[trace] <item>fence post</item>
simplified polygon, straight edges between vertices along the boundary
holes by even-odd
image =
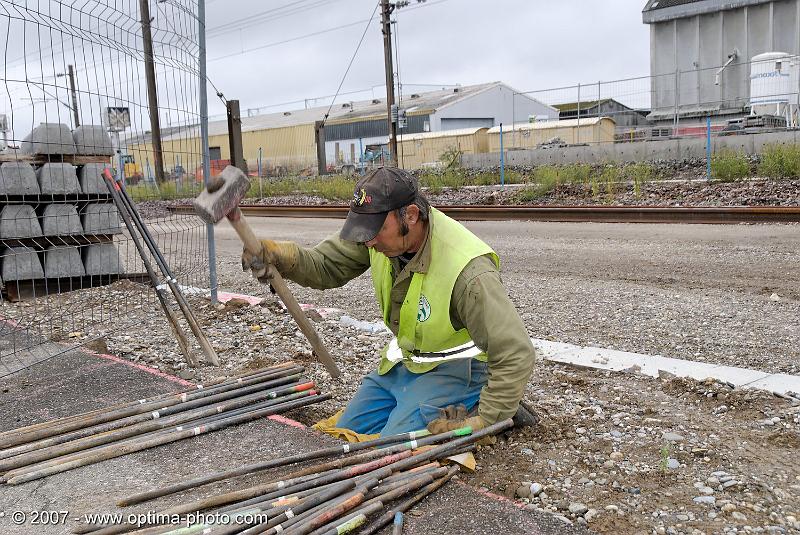
[[[210,179],[210,162],[208,132],[208,117],[206,55],[205,0],[198,0],[198,11],[199,77],[200,122],[201,130],[201,143],[204,181],[207,186]],[[215,241],[213,224],[207,223],[206,228],[208,247],[209,279],[211,298],[211,303],[216,305],[218,301]]]
[[[239,169],[246,174],[248,173],[247,165],[244,158],[241,125],[240,108],[238,100],[228,100],[226,105],[227,111],[228,134],[231,164]]]
[[[501,121],[500,125],[500,176],[501,186],[504,186],[504,142],[503,125]]]
[[[263,193],[262,170],[262,147],[259,147],[258,152],[258,164],[257,162],[258,169],[259,191],[260,198],[263,198]]]
[[[706,123],[707,129],[707,145],[706,150],[707,164],[706,168],[707,180],[710,181],[711,179],[711,120],[711,116],[708,114]]]
[[[674,129],[677,129],[678,123],[679,97],[679,69],[676,68],[674,80],[675,80],[674,89],[674,118],[673,125]],[[678,134],[674,130],[673,136]]]

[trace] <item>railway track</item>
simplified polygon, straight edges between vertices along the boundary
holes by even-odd
[[[496,205],[451,205],[436,207],[454,219],[465,221],[504,221],[509,220],[567,222],[659,223],[722,224],[755,223],[800,223],[800,207],[761,206],[757,207],[674,207],[588,206],[518,206]],[[247,216],[264,217],[321,218],[344,219],[349,211],[347,206],[267,205],[241,205],[242,212]],[[191,205],[182,205],[169,208],[176,213],[193,213]]]

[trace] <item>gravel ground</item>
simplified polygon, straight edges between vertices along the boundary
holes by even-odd
[[[525,394],[543,418],[538,428],[517,433],[480,452],[480,469],[466,482],[519,499],[530,509],[552,511],[601,533],[673,533],[800,532],[800,473],[793,461],[799,442],[800,408],[765,393],[731,388],[717,383],[613,374],[540,362]],[[734,226],[569,224],[486,222],[467,225],[496,249],[504,263],[504,280],[532,337],[795,374],[800,373],[800,258],[797,225],[740,225]],[[333,382],[313,360],[302,336],[266,289],[240,270],[236,240],[229,228],[218,228],[220,287],[267,298],[259,307],[236,302],[216,308],[198,297],[191,299],[223,361],[222,369],[187,370],[153,300],[130,312],[135,327],[105,337],[110,352],[199,380],[218,374],[295,358],[308,366],[312,377],[335,399],[295,416],[308,424],[339,409],[357,388],[360,378],[374,367],[375,355],[388,337],[342,326],[336,314],[315,320],[345,376]],[[343,288],[322,292],[292,286],[299,301],[337,307],[358,320],[377,321],[379,316],[368,277],[362,276]],[[311,245],[331,232],[335,221],[252,219],[258,233]],[[93,295],[90,290],[70,294],[76,305]],[[140,291],[130,283],[116,283],[115,292]],[[2,313],[9,316],[25,307],[8,307]]]

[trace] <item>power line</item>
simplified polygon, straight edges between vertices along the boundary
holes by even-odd
[[[348,74],[356,56],[362,44],[379,6],[377,2],[375,7],[363,32],[355,50],[350,60],[331,103],[321,122],[320,128],[324,125],[326,121],[344,82]]]

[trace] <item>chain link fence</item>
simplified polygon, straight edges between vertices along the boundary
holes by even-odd
[[[202,190],[202,175],[188,169],[202,166],[204,150],[200,139],[185,132],[201,123],[199,4],[191,0],[86,0],[82,2],[25,2],[0,0],[0,24],[5,38],[0,41],[3,66],[0,70],[0,205],[0,377],[64,353],[112,332],[130,328],[134,309],[157,309],[155,290],[129,232],[122,223],[102,173],[108,167],[124,182],[180,285],[206,288],[210,287],[208,243],[205,224],[191,215],[174,215],[148,202],[178,188],[188,197]],[[153,151],[131,154],[127,147],[143,142],[153,143],[152,131],[174,137],[163,145],[161,166]]]

